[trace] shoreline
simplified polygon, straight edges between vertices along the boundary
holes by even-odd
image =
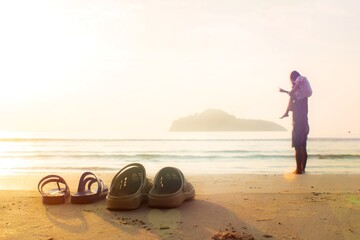
[[[230,173],[226,174],[221,173],[217,174],[188,174],[183,171],[185,178],[191,182],[196,188],[197,192],[204,193],[217,193],[238,192],[245,193],[249,192],[272,193],[277,193],[282,191],[287,192],[298,192],[305,193],[315,189],[318,183],[322,191],[339,192],[360,192],[360,187],[353,183],[360,182],[360,174],[345,173],[343,174],[307,174],[298,175],[290,173],[278,174],[269,173],[257,174]],[[0,190],[29,190],[37,191],[37,186],[40,179],[48,175],[53,174],[63,177],[69,186],[70,190],[75,191],[80,177],[83,172],[58,172],[44,173],[26,173],[0,174]],[[92,172],[107,185],[110,187],[112,179],[117,172],[97,172]],[[147,177],[151,182],[154,178],[155,174],[148,174]],[[341,181],[337,181],[340,177]]]
[[[241,236],[252,236],[256,239],[358,239],[360,235],[360,185],[360,175],[304,175],[236,174],[214,175],[184,175],[196,188],[196,195],[194,200],[183,203],[180,207],[173,209],[159,209],[149,208],[146,203],[142,204],[139,209],[131,211],[110,211],[106,209],[105,199],[91,204],[79,205],[71,204],[69,198],[65,204],[57,205],[42,205],[41,196],[36,189],[38,181],[43,175],[36,174],[14,178],[0,176],[0,186],[18,185],[18,190],[0,190],[0,225],[5,227],[0,234],[0,239],[113,239],[210,239],[217,234],[232,233],[237,233]],[[62,174],[73,193],[77,188],[76,184],[81,174]],[[108,185],[111,181],[113,174],[97,174]]]

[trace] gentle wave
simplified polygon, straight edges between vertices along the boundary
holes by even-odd
[[[237,151],[230,151],[228,152],[215,152],[220,154],[218,155],[211,155],[203,154],[199,155],[185,154],[186,155],[180,154],[110,154],[63,154],[38,154],[4,155],[0,155],[0,159],[2,158],[6,158],[10,159],[14,158],[19,159],[42,159],[57,158],[80,159],[125,159],[129,158],[134,159],[200,159],[215,159],[219,158],[226,159],[279,159],[294,158],[293,154],[289,155],[285,154],[254,154],[232,155],[224,155],[221,153],[240,153]],[[310,159],[349,159],[353,160],[360,159],[360,154],[309,154],[308,157]]]
[[[62,155],[66,156],[71,155],[82,155],[90,153],[92,153],[91,155],[126,155],[123,153],[134,154],[139,153],[139,151],[127,151],[117,152],[105,154],[101,151],[49,151],[51,150],[43,151],[26,151],[22,150],[21,152],[23,156],[30,155],[39,155],[37,156],[46,155]],[[217,154],[228,153],[250,153],[255,151],[247,150],[225,150],[193,151],[184,151],[186,150],[180,152],[185,153],[194,153],[198,152],[205,153]],[[146,154],[160,155],[164,155],[170,151],[146,151]],[[19,153],[19,151],[7,151],[8,155],[15,154]],[[0,157],[4,156],[8,156],[6,155],[1,155],[0,153]],[[180,151],[175,151],[178,152]]]
[[[196,173],[201,169],[204,173],[255,172],[272,172],[287,171],[294,167],[294,150],[289,145],[289,139],[152,139],[78,139],[46,138],[0,138],[0,171],[25,171],[39,172],[46,171],[50,172],[63,171],[84,171],[88,170],[99,171],[114,171],[131,162],[138,162],[146,165],[150,171],[155,172],[161,167],[169,165],[178,167],[187,172]],[[360,173],[360,139],[309,139],[309,159],[308,164],[309,170],[313,169],[319,172],[345,172]]]
[[[352,159],[352,160],[356,159],[360,159],[360,154],[317,154],[313,155],[308,155],[313,158],[324,159]]]
[[[156,139],[158,138],[150,139],[141,138],[137,139],[126,139],[128,138],[120,139],[91,139],[83,138],[85,139],[59,138],[0,138],[0,142],[200,142],[229,142],[238,141],[242,142],[243,141],[289,141],[289,138],[269,139],[264,139],[260,138],[256,139],[251,138],[245,139],[226,139],[222,138],[208,139],[203,138],[193,139],[186,139],[188,138],[180,139]]]
[[[120,139],[122,138],[99,139],[93,138],[95,139],[89,138],[0,138],[0,142],[197,142],[201,141],[206,142],[233,142],[240,141],[238,142],[251,141],[278,142],[282,142],[291,140],[287,137],[285,138],[235,138],[231,139],[221,138],[215,138],[211,139],[203,138],[164,138],[166,139],[158,138],[149,139],[143,138],[126,138]],[[349,142],[359,142],[360,138],[308,138],[309,141],[334,142],[338,141]]]
[[[3,156],[0,158],[13,158],[34,159],[63,158],[74,159],[78,158],[79,159],[121,159],[131,158],[136,159],[158,159],[156,158],[165,159],[216,159],[220,158],[225,159],[240,159],[247,158],[245,159],[272,158],[286,158],[293,157],[293,155],[263,155],[259,154],[249,155],[238,155],[232,156],[220,155],[222,156],[216,155],[179,155],[169,154],[165,155],[151,154],[136,154],[132,155],[112,154],[97,154],[61,155],[45,154],[40,155],[13,155]]]

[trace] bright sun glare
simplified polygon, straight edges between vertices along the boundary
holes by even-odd
[[[21,146],[17,143],[16,142],[0,141],[0,175],[4,175],[13,174],[15,169],[26,168],[29,164],[27,163],[22,159],[14,156],[13,154],[17,152],[21,149]],[[0,134],[0,137],[4,135]]]

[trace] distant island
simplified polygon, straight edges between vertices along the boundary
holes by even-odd
[[[220,131],[288,131],[284,127],[280,125],[270,121],[260,120],[244,119],[240,119],[221,110],[210,109],[198,114],[193,115],[186,117],[184,117],[174,121],[171,126],[169,131],[174,132],[183,132]]]

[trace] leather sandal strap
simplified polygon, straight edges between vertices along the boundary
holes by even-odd
[[[61,183],[65,185],[65,187],[64,192],[66,193],[69,189],[69,188],[65,180],[61,177],[57,175],[47,175],[40,180],[38,184],[38,191],[43,195],[45,194],[43,190],[43,187],[48,184],[48,183],[53,182],[57,183],[58,189],[61,190],[59,183]]]

